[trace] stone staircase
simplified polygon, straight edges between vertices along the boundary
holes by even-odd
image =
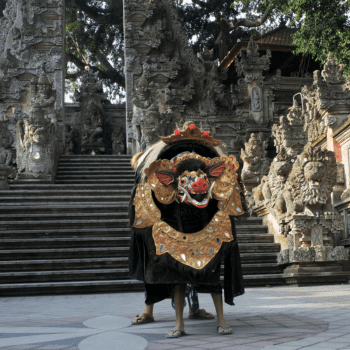
[[[130,238],[127,209],[134,178],[129,156],[61,156],[55,184],[12,184],[10,191],[0,191],[0,296],[101,292],[135,291],[144,289],[141,281],[128,280],[128,254]],[[238,221],[237,230],[240,245],[244,276],[246,286],[259,286],[283,284],[282,271],[276,264],[276,256],[279,250],[279,245],[273,242],[273,236],[267,234],[267,227],[262,225],[260,218],[250,218],[245,221]]]

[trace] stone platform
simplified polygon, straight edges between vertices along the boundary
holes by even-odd
[[[185,308],[185,328],[187,335],[178,339],[165,339],[165,333],[174,326],[175,314],[170,304],[170,300],[166,300],[156,305],[154,311],[155,323],[130,327],[131,318],[143,310],[144,293],[132,293],[23,297],[0,298],[1,319],[0,324],[0,349],[13,350],[94,350],[98,349],[109,350],[144,350],[178,349],[195,350],[217,349],[224,350],[247,350],[251,349],[282,350],[350,349],[350,327],[348,323],[350,316],[350,284],[336,286],[324,286],[297,288],[283,286],[268,288],[247,288],[245,295],[235,299],[236,306],[232,307],[225,304],[224,309],[228,325],[232,326],[234,331],[233,335],[221,336],[215,334],[215,320],[189,320]],[[210,312],[215,312],[210,295],[199,294],[200,307]]]

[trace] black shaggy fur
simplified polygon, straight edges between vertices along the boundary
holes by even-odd
[[[190,172],[193,171],[201,170],[205,171],[206,165],[204,162],[198,159],[187,159],[178,164],[176,168],[176,176],[178,176],[182,174],[186,170]]]

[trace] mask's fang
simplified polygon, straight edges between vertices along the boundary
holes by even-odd
[[[183,189],[184,194],[181,203],[182,201],[183,203],[186,198],[187,196],[190,201],[192,200],[192,199],[190,195],[185,188],[184,188],[180,186],[179,187],[182,191]]]
[[[208,194],[208,198],[211,199],[212,197],[212,191],[215,184],[215,181],[210,188]]]

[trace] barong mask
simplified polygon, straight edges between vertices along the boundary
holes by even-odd
[[[179,155],[170,161],[178,165],[173,168],[174,172],[168,171],[156,171],[156,175],[162,184],[167,186],[172,184],[176,185],[174,189],[176,191],[175,200],[180,203],[181,202],[200,208],[204,208],[208,205],[209,201],[212,197],[212,192],[215,182],[210,180],[217,178],[221,174],[224,169],[224,161],[220,161],[209,166],[208,162],[204,163],[204,158],[199,156],[198,154],[186,152]],[[178,158],[184,158],[179,163]]]

